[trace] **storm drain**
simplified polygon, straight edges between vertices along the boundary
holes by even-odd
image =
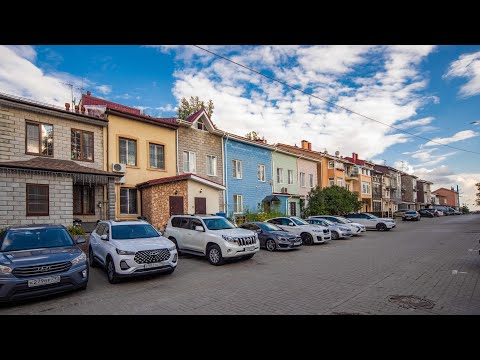
[[[400,306],[404,308],[411,309],[431,309],[436,305],[433,301],[413,295],[393,295],[388,298],[389,302],[395,303]]]

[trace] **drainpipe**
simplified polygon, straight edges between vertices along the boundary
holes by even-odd
[[[227,161],[227,157],[228,155],[226,146],[228,141],[229,136],[225,131],[222,136],[222,154],[224,163],[223,170],[223,176],[225,188],[224,193],[224,211],[226,215],[227,218],[228,216],[228,203],[229,199],[228,196],[227,175],[228,168],[227,166],[228,162]],[[226,140],[223,139],[226,137]]]
[[[179,175],[179,162],[178,145],[178,128],[174,131],[176,131],[176,174]]]

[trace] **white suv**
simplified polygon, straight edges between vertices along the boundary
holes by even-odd
[[[266,221],[272,223],[278,226],[285,231],[300,235],[304,244],[307,245],[311,245],[314,243],[325,243],[331,239],[331,233],[329,228],[319,225],[313,225],[300,218],[293,216],[289,217],[281,217],[273,218]]]
[[[213,265],[222,265],[227,258],[245,258],[250,259],[259,251],[260,247],[257,233],[250,230],[240,228],[236,228],[233,224],[223,217],[219,216],[185,215],[175,215],[170,218],[163,235],[175,243],[179,252],[202,256],[206,256],[209,262]]]
[[[163,273],[172,274],[176,267],[178,258],[176,247],[174,243],[159,234],[155,228],[145,221],[130,221],[118,222],[110,220],[99,222],[90,236],[89,253],[89,265],[94,268],[98,263],[107,270],[108,279],[110,283],[117,283],[121,277],[135,276],[155,273]]]

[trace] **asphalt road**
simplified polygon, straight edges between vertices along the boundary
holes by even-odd
[[[298,249],[293,251],[269,253],[262,249],[252,260],[239,261],[218,267],[212,266],[204,259],[187,256],[180,257],[177,269],[172,275],[162,275],[125,281],[115,285],[109,284],[105,273],[99,269],[92,269],[88,289],[13,305],[1,306],[0,315],[7,314],[480,314],[480,256],[478,251],[480,235],[480,215],[464,215],[427,219],[417,222],[397,222],[397,228],[388,232],[369,231],[362,236]]]

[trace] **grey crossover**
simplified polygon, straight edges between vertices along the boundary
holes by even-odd
[[[273,224],[264,222],[251,222],[247,223],[243,223],[240,227],[257,232],[261,247],[269,251],[282,250],[297,248],[302,245],[302,241],[301,237],[291,233],[286,232],[277,226]]]
[[[0,236],[0,302],[14,301],[32,297],[38,297],[75,289],[86,289],[89,275],[86,256],[75,243],[65,227],[53,225],[27,225],[7,228]],[[80,238],[77,243],[85,242],[84,238]]]
[[[329,228],[331,232],[331,236],[332,240],[337,240],[341,238],[345,238],[350,237],[353,235],[351,228],[348,226],[340,224],[321,218],[309,218],[305,220],[311,224],[323,226]]]

